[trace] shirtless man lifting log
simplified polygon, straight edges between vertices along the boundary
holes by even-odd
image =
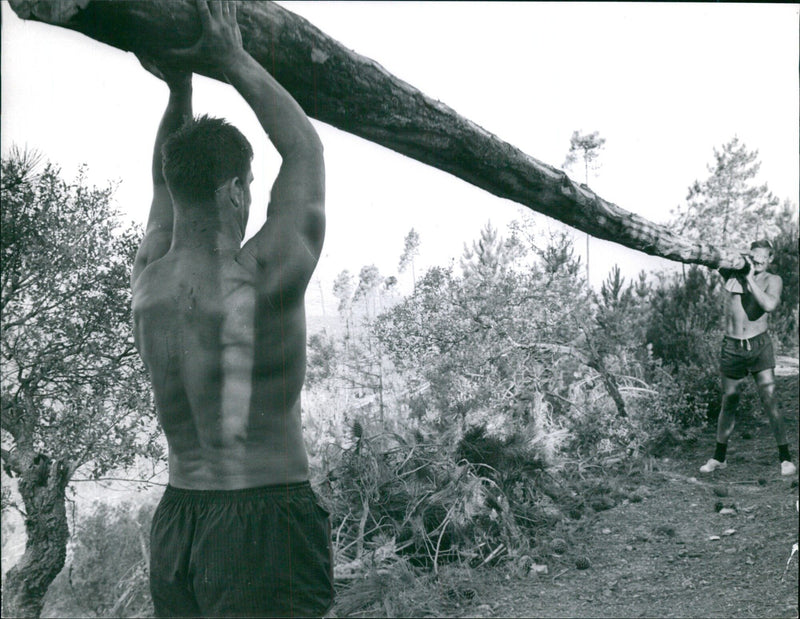
[[[322,616],[333,602],[333,588],[328,515],[315,498],[308,481],[308,462],[301,429],[300,394],[306,371],[305,291],[321,252],[324,234],[324,167],[322,142],[300,105],[243,49],[234,3],[197,1],[203,34],[191,49],[171,51],[154,62],[142,58],[142,64],[170,86],[169,102],[157,134],[153,164],[154,195],[146,231],[132,274],[135,341],[151,378],[159,419],[169,445],[169,484],[155,514],[152,528],[150,579],[155,611],[158,616]],[[221,119],[192,117],[192,69],[200,63],[221,73],[249,104],[282,160],[268,206],[266,222],[253,238],[242,244],[251,203],[251,145],[238,130]]]
[[[766,272],[774,254],[770,241],[762,240],[751,243],[750,254],[745,257],[748,267],[745,272],[720,271],[726,280],[725,321],[725,335],[722,346],[720,365],[722,377],[722,404],[717,426],[715,454],[699,470],[706,474],[725,467],[728,440],[734,428],[736,411],[739,400],[739,386],[751,374],[756,383],[764,411],[768,417],[778,448],[781,474],[787,476],[795,474],[796,468],[791,461],[784,422],[777,407],[774,396],[774,372],[775,362],[772,342],[768,333],[768,316],[779,304],[783,285],[780,276]]]

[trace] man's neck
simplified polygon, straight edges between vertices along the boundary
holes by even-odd
[[[191,249],[211,251],[221,251],[240,250],[242,241],[242,236],[237,223],[219,211],[212,205],[202,205],[196,208],[188,209],[176,209],[171,249]]]

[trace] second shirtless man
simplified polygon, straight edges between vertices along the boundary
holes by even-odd
[[[720,365],[722,377],[722,404],[717,426],[715,454],[699,470],[706,474],[725,467],[728,440],[734,428],[739,395],[740,384],[751,373],[756,383],[764,411],[768,418],[777,444],[782,475],[793,475],[796,469],[790,458],[784,422],[775,402],[774,393],[775,384],[774,372],[775,362],[772,342],[768,332],[768,314],[779,305],[782,289],[782,281],[780,276],[766,272],[774,254],[771,244],[766,240],[752,243],[750,253],[746,258],[749,268],[746,275],[720,270],[726,279],[725,322],[725,335],[722,346]]]
[[[160,423],[166,435],[169,452],[169,484],[154,516],[151,537],[151,588],[156,616],[323,616],[334,601],[328,516],[309,486],[307,456],[302,435],[300,397],[306,369],[305,291],[321,252],[324,233],[324,168],[322,142],[299,104],[243,49],[234,3],[197,1],[203,35],[192,49],[171,52],[155,63],[143,59],[143,64],[170,87],[170,99],[157,135],[153,166],[154,196],[146,232],[132,272],[135,341],[151,378]],[[249,213],[252,147],[239,131],[220,119],[192,118],[191,69],[201,63],[218,71],[246,99],[283,161],[273,186],[265,225],[246,243],[242,244]]]

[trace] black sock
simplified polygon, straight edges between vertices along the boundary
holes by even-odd
[[[714,459],[720,462],[724,462],[725,460],[727,447],[727,443],[721,443],[717,442],[714,455]]]
[[[781,462],[786,461],[792,461],[789,453],[788,444],[783,444],[778,446],[779,458]]]

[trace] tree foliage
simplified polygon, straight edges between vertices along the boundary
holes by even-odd
[[[605,138],[601,138],[598,131],[584,134],[578,131],[574,131],[571,137],[569,150],[564,162],[564,167],[570,169],[577,163],[579,158],[582,160],[584,169],[584,182],[588,187],[589,181],[589,170],[596,171],[599,167],[599,156],[605,145]],[[586,234],[586,275],[587,281],[589,280],[590,248],[590,235]]]
[[[353,303],[363,300],[366,316],[375,315],[376,309],[376,299],[378,290],[383,282],[379,269],[374,265],[364,265],[359,272],[359,280],[352,299]]]
[[[696,181],[690,186],[685,206],[674,209],[671,225],[676,232],[689,238],[707,241],[718,240],[746,251],[754,240],[769,239],[775,250],[770,271],[780,275],[785,285],[781,303],[771,316],[772,328],[783,346],[794,347],[797,341],[798,275],[798,216],[797,205],[787,200],[782,205],[765,183],[759,185],[756,181],[760,167],[757,150],[750,151],[736,136],[718,149],[714,148],[714,163],[708,166],[709,177],[702,181]],[[686,281],[686,289],[694,288],[696,282]],[[693,320],[704,320],[700,316]]]
[[[779,232],[779,226],[776,217],[778,213],[779,200],[772,194],[766,183],[760,184],[755,183],[760,167],[757,150],[750,150],[735,136],[719,149],[714,148],[714,162],[707,167],[709,175],[705,180],[694,182],[689,188],[685,206],[674,209],[671,225],[679,234],[695,240],[714,241],[746,249],[752,241],[763,238],[772,238]]]
[[[112,205],[113,186],[100,189],[88,185],[84,168],[73,182],[63,180],[58,169],[49,163],[37,168],[37,158],[15,150],[2,159],[2,258],[0,274],[2,285],[2,371],[0,381],[2,408],[2,460],[7,472],[17,477],[26,515],[27,551],[4,583],[4,605],[13,613],[38,614],[44,592],[63,565],[66,541],[65,488],[78,469],[87,477],[99,477],[108,471],[132,465],[138,455],[154,459],[162,456],[146,374],[135,349],[131,335],[129,273],[140,233],[132,227],[123,228]]]
[[[145,372],[134,346],[130,324],[129,270],[138,244],[139,232],[133,228],[122,229],[112,204],[113,187],[101,189],[87,186],[84,169],[71,184],[61,179],[59,170],[49,164],[37,175],[13,156],[3,160],[2,203],[2,375],[3,429],[14,442],[14,451],[29,450],[68,462],[73,470],[86,466],[88,475],[99,476],[111,469],[132,464],[136,454],[159,457],[158,444],[151,441],[153,410]],[[18,458],[13,457],[7,464],[14,470]]]
[[[779,215],[780,231],[773,240],[774,254],[771,270],[782,278],[783,282],[782,302],[771,315],[770,321],[774,332],[783,346],[789,349],[796,349],[798,345],[798,305],[800,301],[800,230],[798,226],[798,212],[797,205],[787,201],[783,205]]]
[[[348,314],[352,305],[352,298],[354,287],[352,276],[346,268],[338,274],[333,284],[333,294],[339,301],[338,310],[344,317]]]
[[[715,345],[721,333],[723,310],[723,299],[720,293],[721,278],[698,267],[691,267],[684,277],[665,277],[653,293],[651,301],[651,312],[646,339],[653,344],[653,354],[670,365],[707,363],[708,358],[697,344],[704,341],[709,346]]]
[[[458,419],[462,428],[470,422],[469,414],[492,418],[493,414],[530,417],[531,410],[542,404],[531,394],[550,388],[558,391],[560,369],[550,363],[562,351],[575,352],[574,363],[580,363],[575,343],[582,338],[579,325],[587,314],[586,293],[574,270],[565,268],[553,274],[524,259],[527,251],[514,240],[505,240],[490,226],[485,226],[478,240],[466,248],[461,263],[462,275],[445,268],[432,268],[420,279],[414,294],[382,315],[376,323],[376,333],[395,366],[412,386],[408,403],[418,416],[429,416],[446,426]]]
[[[580,159],[584,166],[584,182],[588,184],[590,170],[596,170],[598,166],[598,159],[605,144],[605,138],[600,137],[599,132],[584,133],[575,130],[570,139],[570,147],[564,163],[564,167],[569,168],[573,167]]]
[[[420,239],[419,233],[412,227],[404,240],[404,248],[399,260],[398,266],[398,270],[401,274],[410,265],[412,269],[412,279],[415,286],[416,284],[415,262],[414,258],[419,255]]]
[[[308,343],[306,383],[312,385],[319,383],[333,376],[336,365],[336,356],[337,354],[336,343],[333,337],[323,331],[323,332],[312,334],[308,339]]]
[[[493,278],[501,275],[502,271],[509,267],[515,257],[514,241],[507,242],[499,236],[499,232],[489,222],[481,229],[479,239],[472,242],[471,246],[465,245],[461,260],[460,265],[466,277],[479,278]]]

